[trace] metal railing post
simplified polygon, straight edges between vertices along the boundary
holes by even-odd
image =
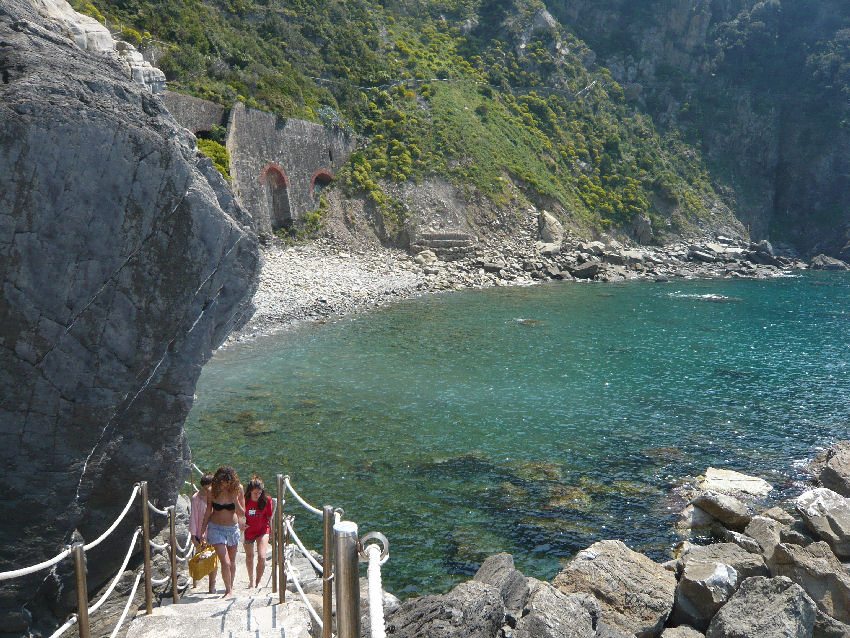
[[[140,482],[140,498],[142,514],[143,544],[145,593],[145,602],[146,614],[152,614],[152,600],[153,598],[151,576],[150,535],[150,531],[148,503],[148,496],[147,481]]]
[[[333,551],[333,535],[334,513],[332,506],[326,505],[323,508],[323,612],[323,629],[322,638],[332,638],[332,605],[333,585],[332,581]]]
[[[283,514],[284,492],[284,488],[283,475],[277,474],[276,478],[277,482],[278,499],[279,505],[275,516],[277,523],[277,527],[280,532],[279,537],[279,547],[277,556],[278,564],[278,582],[279,602],[284,604],[285,600],[286,583],[285,558],[286,545],[288,538],[284,536]]]
[[[86,575],[86,558],[83,543],[77,543],[73,545],[72,554],[74,559],[77,600],[77,611],[79,638],[90,638],[90,630],[88,610],[88,597]]]
[[[271,528],[273,536],[271,546],[272,544],[271,582],[272,580],[272,593],[277,593],[278,553],[278,546],[280,537],[280,531],[277,526],[277,514],[279,507],[280,500],[279,497],[274,505],[273,519],[271,522]]]
[[[359,556],[358,551],[358,531],[357,524],[351,521],[340,521],[334,525],[334,578],[336,590],[337,630],[338,638],[360,638]]]
[[[176,520],[175,506],[171,505],[168,509],[169,513],[170,541],[171,576],[173,595],[173,603],[177,604],[179,601],[177,563]]]

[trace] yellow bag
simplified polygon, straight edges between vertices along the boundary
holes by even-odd
[[[195,554],[188,561],[188,568],[190,576],[195,580],[200,580],[211,573],[218,568],[218,558],[214,547],[206,542],[202,542],[197,549]]]

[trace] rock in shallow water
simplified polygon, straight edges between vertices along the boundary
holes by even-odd
[[[116,62],[80,49],[70,40],[40,25],[42,18],[25,0],[7,0],[0,8],[0,67],[10,70],[0,88],[0,279],[4,284],[0,313],[0,415],[0,487],[6,495],[0,527],[0,570],[39,562],[57,553],[77,532],[88,542],[105,530],[123,508],[135,481],[149,480],[150,499],[160,506],[173,502],[188,467],[188,451],[182,428],[202,365],[232,329],[248,319],[260,261],[249,219],[209,162],[194,149],[194,141],[143,86],[128,80]],[[27,602],[36,623],[51,624],[41,600],[59,617],[69,610],[68,571],[63,567],[45,581],[46,574],[5,584],[0,597],[0,615]],[[140,515],[135,507],[110,542],[99,546],[89,557],[89,584],[93,589],[118,567]],[[32,493],[50,507],[29,508]]]

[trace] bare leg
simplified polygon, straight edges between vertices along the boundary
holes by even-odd
[[[215,544],[214,547],[218,556],[225,588],[225,592],[224,597],[232,596],[233,572],[232,570],[231,559],[229,558],[230,548],[222,543],[220,544]],[[234,552],[234,559],[235,557],[235,550]]]
[[[232,586],[235,579],[237,546],[233,545],[227,547],[227,552],[229,556],[230,580],[231,589],[230,590],[229,596],[233,597]]]
[[[246,565],[249,578],[249,583],[248,587],[250,588],[254,586],[254,580],[253,576],[254,572],[253,563],[253,543],[246,542],[243,544],[246,558]],[[258,576],[257,581],[259,581],[259,577],[262,573],[259,569],[259,564],[258,566]]]
[[[259,587],[262,576],[264,572],[266,561],[266,557],[268,545],[268,534],[264,534],[256,539],[257,547],[257,565],[255,586]]]

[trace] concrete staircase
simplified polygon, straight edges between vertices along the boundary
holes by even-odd
[[[290,583],[286,593],[286,604],[279,604],[279,594],[271,592],[271,552],[268,556],[266,570],[259,588],[247,589],[248,579],[244,553],[240,544],[237,560],[237,571],[234,586],[234,598],[222,599],[224,589],[220,571],[217,577],[217,594],[207,594],[207,579],[199,580],[196,587],[187,589],[177,604],[173,604],[170,597],[154,608],[152,615],[145,615],[143,608],[134,618],[127,631],[126,638],[311,638],[322,633],[313,624],[307,608]],[[292,555],[293,568],[303,586],[309,583],[314,590],[316,581],[321,582],[310,564],[302,557]]]
[[[410,246],[410,252],[415,254],[424,250],[430,250],[444,261],[451,261],[465,257],[478,240],[474,235],[462,232],[429,232],[418,234]]]

